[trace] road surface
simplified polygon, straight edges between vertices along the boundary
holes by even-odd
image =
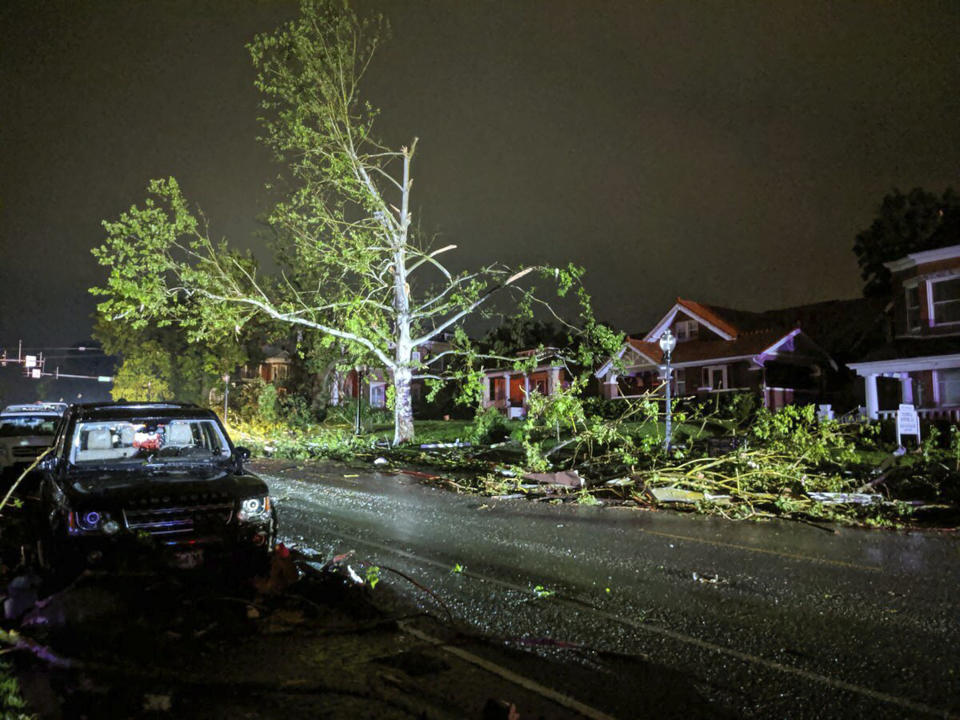
[[[718,519],[618,507],[562,505],[461,495],[425,485],[414,477],[349,469],[342,465],[264,461],[254,464],[277,498],[284,540],[319,552],[352,550],[370,564],[398,570],[437,595],[436,599],[394,573],[383,571],[384,581],[439,618],[451,613],[455,622],[505,648],[529,650],[562,668],[552,676],[512,655],[492,660],[570,696],[602,717],[643,717],[667,695],[678,702],[664,704],[665,716],[697,714],[736,717],[960,717],[960,543],[949,534],[838,529],[835,533],[790,522],[738,523]]]

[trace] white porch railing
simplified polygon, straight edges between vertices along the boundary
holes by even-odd
[[[949,408],[918,408],[916,411],[919,417],[926,420],[945,420],[960,424],[960,407],[951,407]],[[878,410],[878,417],[883,420],[896,418],[897,410]]]

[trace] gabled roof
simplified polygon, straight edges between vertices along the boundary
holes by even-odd
[[[736,337],[738,333],[738,328],[728,321],[718,312],[719,308],[715,309],[707,305],[687,299],[677,297],[677,304],[693,313],[697,317],[722,330],[728,335],[732,337]]]
[[[751,359],[757,366],[761,366],[782,352],[793,352],[801,349],[810,355],[820,357],[835,368],[835,364],[829,356],[798,328],[786,331],[779,327],[745,332],[730,340],[693,341],[677,344],[671,356],[671,365],[677,367],[719,364]],[[657,343],[629,337],[619,357],[629,348],[641,359],[640,365],[660,366],[664,361],[663,352]],[[594,374],[600,378],[610,370],[614,363],[611,359]]]
[[[643,339],[648,342],[656,341],[667,327],[672,323],[679,311],[700,322],[725,340],[732,340],[742,333],[769,327],[770,323],[764,318],[763,314],[709,305],[684,298],[678,297],[675,304]]]

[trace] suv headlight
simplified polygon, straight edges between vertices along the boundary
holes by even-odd
[[[241,501],[240,508],[237,517],[240,522],[254,521],[268,517],[270,513],[271,505],[269,496],[258,496],[245,499]]]
[[[111,518],[110,514],[91,510],[92,511],[74,512],[70,512],[69,517],[69,532],[71,535],[102,532],[107,535],[112,535],[116,533],[120,530],[120,526],[119,522]]]

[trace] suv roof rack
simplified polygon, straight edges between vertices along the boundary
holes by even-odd
[[[142,402],[116,401],[114,402],[100,402],[83,404],[78,407],[84,410],[89,410],[102,408],[109,409],[203,409],[193,403],[165,402]]]

